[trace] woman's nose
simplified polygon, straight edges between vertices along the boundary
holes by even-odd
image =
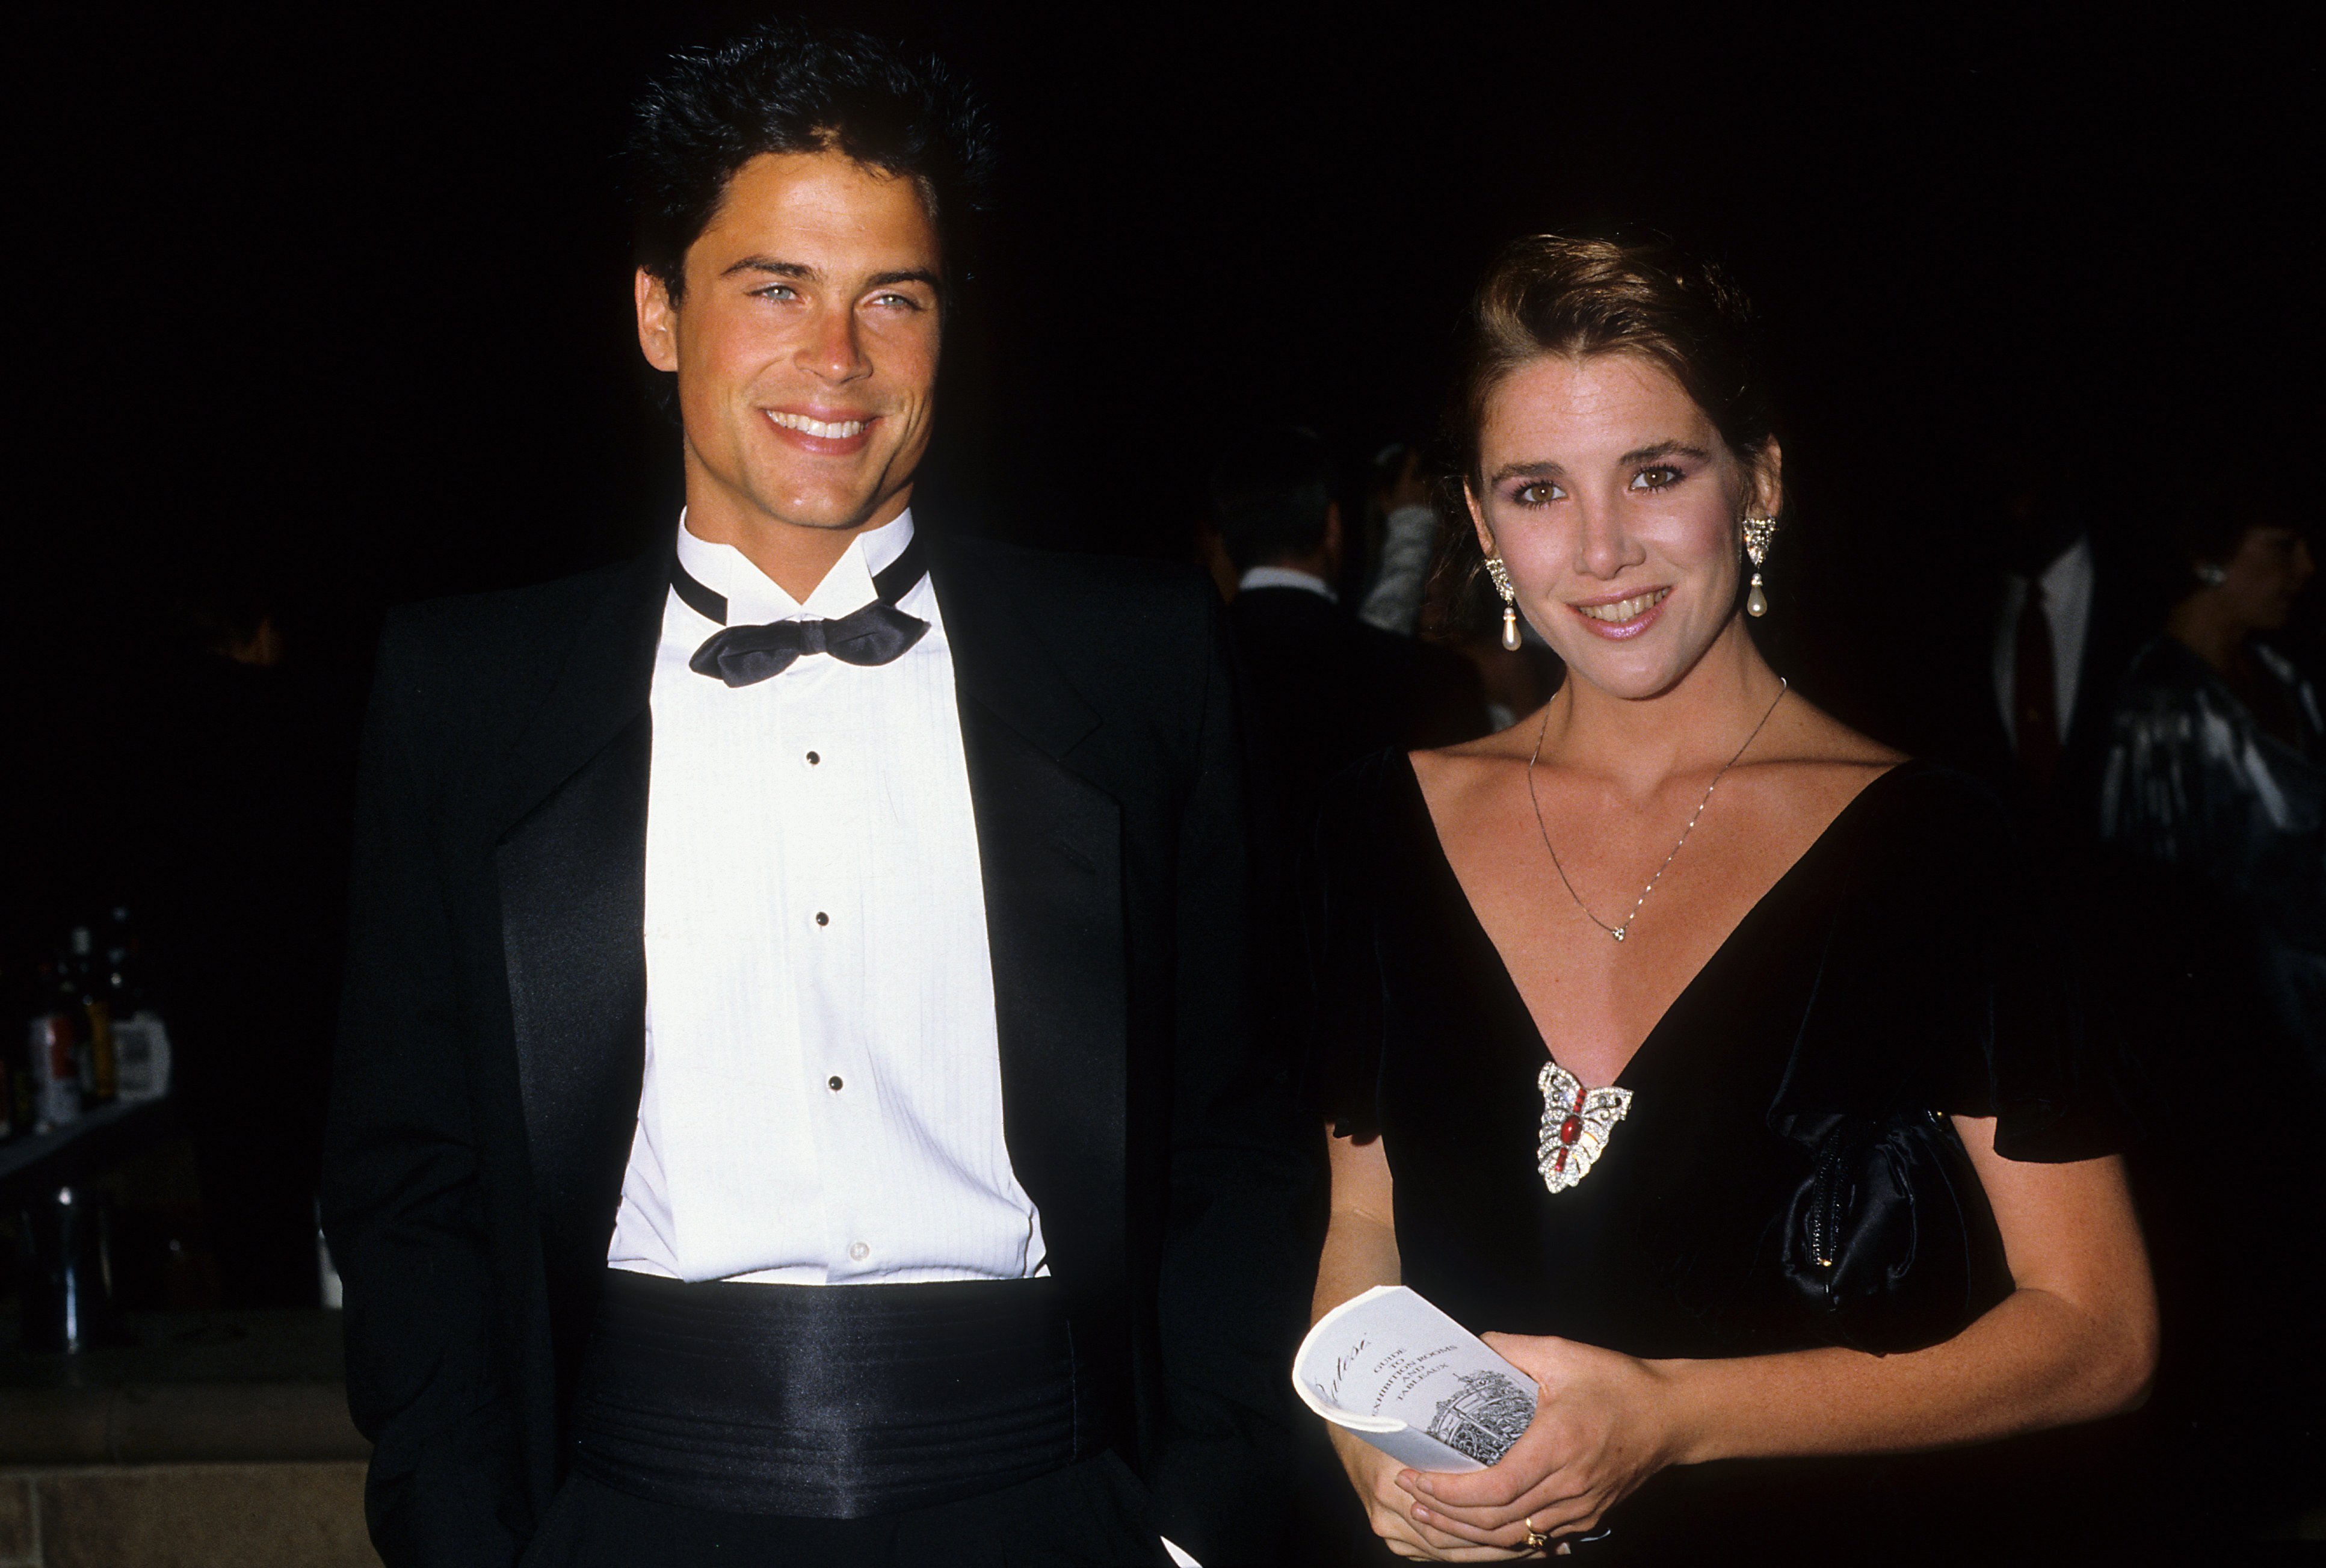
[[[1619,506],[1588,507],[1582,508],[1580,529],[1577,543],[1576,568],[1579,574],[1609,579],[1642,558],[1625,526]]]

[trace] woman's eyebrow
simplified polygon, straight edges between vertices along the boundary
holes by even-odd
[[[1667,440],[1624,453],[1618,461],[1620,465],[1628,465],[1671,457],[1685,457],[1698,460],[1705,460],[1708,455],[1704,450],[1678,440]]]

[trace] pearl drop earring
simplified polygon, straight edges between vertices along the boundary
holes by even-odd
[[[1760,518],[1745,517],[1741,522],[1744,551],[1754,569],[1745,608],[1749,615],[1758,618],[1766,615],[1769,606],[1760,569],[1776,527],[1776,519],[1772,516]]]
[[[1502,635],[1502,645],[1506,650],[1517,651],[1521,645],[1515,603],[1515,591],[1504,564],[1499,555],[1487,557],[1484,563],[1496,590],[1503,603]]]

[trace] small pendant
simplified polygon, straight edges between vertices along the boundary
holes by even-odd
[[[1613,1087],[1586,1090],[1574,1076],[1554,1062],[1546,1062],[1537,1080],[1545,1100],[1538,1143],[1538,1168],[1549,1193],[1556,1194],[1579,1182],[1592,1169],[1605,1149],[1614,1125],[1627,1115],[1633,1091]]]
[[[1756,571],[1753,576],[1746,605],[1748,614],[1756,618],[1764,616],[1768,610],[1768,602],[1763,592],[1762,574]]]
[[[1619,943],[1625,939],[1627,927],[1621,927],[1611,929],[1610,934],[1613,939]]]
[[[1503,615],[1502,644],[1505,650],[1517,651],[1521,646],[1517,613],[1514,609],[1506,607]]]

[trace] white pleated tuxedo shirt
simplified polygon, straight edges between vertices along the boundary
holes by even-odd
[[[1025,1277],[1046,1272],[1039,1213],[1015,1176],[1004,1141],[996,1016],[979,856],[949,645],[934,593],[926,577],[898,602],[931,630],[890,665],[861,668],[815,654],[755,685],[731,688],[687,662],[720,626],[669,594],[651,686],[652,742],[646,873],[647,1046],[639,1115],[608,1262],[613,1266],[684,1280],[838,1284]],[[848,614],[875,598],[872,574],[899,556],[913,535],[910,513],[859,537],[802,605],[735,550],[678,530],[679,564],[727,601],[730,625]]]

